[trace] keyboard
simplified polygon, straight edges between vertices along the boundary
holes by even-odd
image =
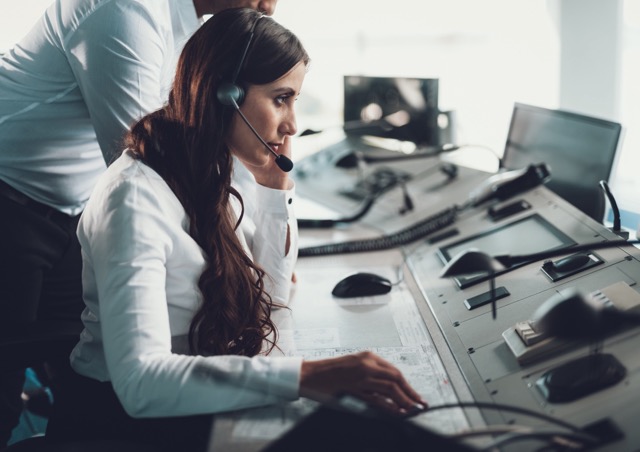
[[[303,257],[342,254],[385,250],[408,244],[441,230],[455,222],[459,208],[456,205],[442,210],[413,225],[395,233],[375,238],[357,240],[300,248],[298,256]]]

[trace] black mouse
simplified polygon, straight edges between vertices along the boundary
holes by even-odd
[[[560,273],[563,273],[578,269],[582,267],[588,263],[591,259],[589,255],[584,253],[578,253],[561,259],[553,263],[554,270]]]
[[[332,293],[335,297],[344,298],[367,296],[385,294],[391,291],[392,283],[386,278],[372,273],[360,272],[348,276],[339,281],[333,289]]]

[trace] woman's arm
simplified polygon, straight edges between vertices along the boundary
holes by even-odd
[[[254,176],[237,158],[234,162],[234,185],[240,193],[243,199],[245,210],[244,215],[240,228],[252,255],[253,260],[265,270],[267,274],[265,281],[266,289],[274,301],[280,304],[287,305],[289,299],[293,273],[297,258],[298,242],[298,228],[294,210],[295,204],[295,187],[292,181],[287,179],[290,189],[282,190],[263,186],[257,182]],[[282,173],[274,164],[272,170]],[[239,216],[239,207],[236,212]]]
[[[142,174],[113,175],[108,183],[98,185],[83,215],[78,232],[85,261],[86,302],[96,312],[100,326],[99,335],[81,354],[97,353],[94,342],[101,342],[108,375],[101,376],[111,381],[121,402],[128,413],[137,417],[187,415],[218,412],[268,404],[297,398],[301,359],[233,356],[201,357],[177,354],[172,351],[172,336],[185,335],[200,299],[197,281],[204,264],[201,250],[182,227],[186,224],[182,207],[162,180],[147,171]],[[203,367],[218,369],[227,376],[227,380],[218,379],[214,381],[204,378],[198,369]],[[109,168],[108,175],[120,171],[120,159]]]

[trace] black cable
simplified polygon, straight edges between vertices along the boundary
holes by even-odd
[[[300,248],[298,252],[298,257],[318,256],[362,252],[380,251],[394,248],[405,245],[425,237],[446,227],[455,222],[458,210],[457,206],[453,206],[442,210],[400,231],[374,238],[354,240]]]
[[[401,161],[413,159],[436,157],[444,153],[451,152],[460,149],[462,146],[455,145],[450,143],[439,146],[433,147],[433,150],[426,152],[416,151],[410,154],[398,153],[398,155],[388,156],[378,156],[366,155],[363,153],[356,153],[358,160],[368,163],[375,163],[397,161]]]
[[[573,432],[585,435],[583,430],[576,426],[560,419],[528,409],[516,406],[490,402],[481,402],[476,401],[472,402],[460,402],[431,406],[421,410],[411,411],[404,418],[410,418],[422,414],[442,409],[461,408],[470,408],[489,409],[507,411],[525,415],[547,421],[547,422],[561,426]],[[597,441],[597,439],[587,434],[592,440]]]
[[[438,157],[440,155],[469,147],[478,147],[488,150],[495,157],[499,165],[500,158],[496,152],[491,148],[483,145],[465,144],[456,145],[451,143],[442,145],[430,147],[431,151],[423,151],[417,150],[409,154],[397,152],[397,155],[389,155],[383,156],[369,155],[365,152],[359,151],[353,151],[346,154],[340,158],[336,166],[347,169],[357,167],[359,162],[371,164],[387,162],[394,162],[414,159]]]
[[[590,436],[586,435],[583,433],[578,434],[562,432],[516,432],[503,435],[485,447],[480,451],[490,451],[514,442],[519,441],[533,439],[543,440],[548,443],[558,442],[559,437],[560,438],[577,442],[582,445],[581,449],[586,447],[585,443],[593,445],[593,441]]]
[[[439,171],[447,176],[447,180],[451,180],[457,176],[458,169],[456,165],[447,163],[443,163],[436,167],[429,168],[411,177],[404,177],[393,173],[393,171],[385,168],[380,169],[378,173],[371,173],[377,177],[381,171],[386,175],[392,174],[395,177],[393,183],[383,187],[367,195],[362,206],[353,216],[336,219],[298,219],[298,228],[330,228],[340,224],[351,223],[359,220],[367,214],[373,205],[382,195],[399,185],[401,186],[404,205],[400,209],[399,213],[402,215],[414,209],[414,204],[406,186],[406,182],[410,180],[425,176],[432,172]]]
[[[380,194],[376,192],[376,194],[368,196],[359,211],[352,216],[338,219],[297,219],[299,229],[300,228],[330,228],[338,224],[355,222],[362,218],[371,208],[376,200],[379,198]]]
[[[599,183],[610,203],[613,213],[614,220],[613,225],[614,230],[619,230],[621,226],[620,213],[615,199],[609,188],[608,184],[605,180],[601,180]]]
[[[330,228],[340,224],[356,222],[367,214],[375,202],[385,193],[400,185],[403,193],[403,199],[404,205],[399,212],[401,215],[413,210],[413,202],[405,186],[407,178],[397,174],[390,170],[383,169],[382,171],[372,174],[379,180],[371,182],[375,185],[384,176],[387,177],[391,176],[391,182],[375,190],[367,195],[362,206],[354,215],[347,217],[335,219],[298,219],[298,228]]]
[[[563,255],[576,253],[582,251],[591,251],[595,250],[622,247],[629,245],[633,245],[640,244],[640,240],[633,240],[620,239],[616,240],[577,244],[565,246],[527,255],[506,255],[492,256],[507,269],[509,269],[518,264],[529,263]]]

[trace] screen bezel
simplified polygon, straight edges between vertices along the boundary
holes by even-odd
[[[501,169],[518,169],[529,164],[539,164],[543,162],[551,166],[551,180],[546,184],[548,188],[576,206],[580,210],[598,222],[603,220],[605,212],[605,201],[599,186],[600,180],[609,180],[617,163],[621,143],[622,127],[619,123],[566,110],[552,109],[515,102],[503,152],[499,165]],[[514,138],[515,130],[520,131],[524,123],[519,120],[519,113],[530,115],[536,115],[536,125],[541,124],[540,115],[549,120],[558,122],[563,121],[571,121],[577,123],[584,128],[602,129],[601,135],[610,140],[610,144],[600,152],[601,159],[589,157],[590,153],[579,155],[575,154],[579,143],[574,143],[567,153],[555,153],[551,158],[543,151],[541,156],[535,149],[540,143],[530,143],[526,146],[527,150],[519,150],[518,146],[522,147],[520,140]],[[589,184],[580,183],[576,186],[573,180],[561,177],[569,170],[553,168],[557,162],[565,163],[575,161],[579,157],[584,158],[585,154],[590,167],[598,167],[600,172],[596,178],[592,173],[593,181]],[[583,191],[581,195],[577,196],[577,190]],[[590,199],[588,203],[583,199]]]
[[[577,244],[574,240],[559,229],[539,214],[535,213],[490,230],[469,236],[457,241],[448,244],[437,249],[437,255],[444,264],[448,263],[454,256],[452,256],[450,250],[466,243],[471,244],[481,238],[502,233],[521,223],[528,221],[534,221],[562,243],[550,248],[537,250],[540,252],[568,247]],[[453,278],[457,285],[462,289],[469,287],[475,284],[489,279],[489,274],[477,274],[475,275],[461,276]],[[527,264],[533,261],[525,261],[509,267],[502,271],[495,272],[494,276],[500,275]]]
[[[536,113],[542,113],[551,116],[555,116],[563,118],[567,118],[588,123],[592,123],[599,126],[611,128],[616,136],[616,148],[618,148],[620,143],[620,138],[622,131],[622,125],[618,123],[600,118],[593,117],[577,113],[564,110],[556,110],[527,104],[516,102],[514,105],[511,117],[504,151],[499,163],[500,168],[507,169],[519,169],[509,167],[505,162],[508,158],[507,152],[511,142],[510,138],[516,125],[517,111],[526,111]],[[613,166],[613,160],[608,169],[610,173]],[[529,162],[532,163],[541,163],[539,162]]]

